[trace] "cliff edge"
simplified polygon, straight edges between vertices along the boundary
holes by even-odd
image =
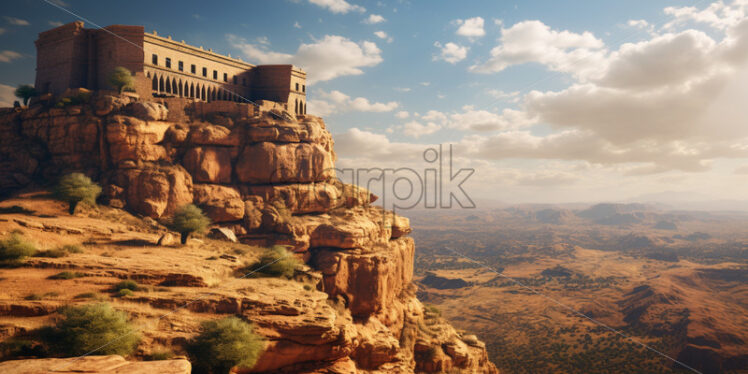
[[[19,230],[39,243],[85,243],[88,251],[59,258],[29,258],[22,268],[3,270],[0,299],[0,339],[22,336],[54,319],[58,306],[86,301],[75,298],[83,291],[102,292],[120,279],[132,279],[160,290],[111,301],[138,320],[144,335],[138,355],[142,356],[161,346],[179,352],[185,341],[196,334],[201,320],[234,314],[254,323],[267,341],[263,355],[253,369],[239,368],[237,372],[375,373],[441,372],[498,373],[488,360],[484,344],[472,336],[457,332],[434,311],[418,302],[412,281],[414,249],[409,220],[370,204],[377,198],[363,188],[342,183],[335,178],[333,140],[320,117],[292,114],[231,102],[196,102],[185,99],[142,100],[132,96],[71,90],[60,99],[44,98],[25,109],[0,109],[0,192],[7,197],[0,207],[21,206],[21,210],[8,210],[0,216],[0,232]],[[102,208],[66,218],[63,206],[41,194],[17,194],[73,171],[85,172],[103,187]],[[216,226],[231,230],[243,245],[205,238],[190,241],[184,248],[156,244],[167,231],[163,224],[179,206],[193,202],[201,207]],[[233,275],[244,263],[260,256],[255,249],[280,244],[288,247],[309,266],[292,280],[260,278],[242,279]],[[64,284],[46,279],[61,269],[74,269],[83,275]],[[24,292],[52,290],[44,300],[24,300]],[[161,317],[176,307],[180,310],[167,318]]]

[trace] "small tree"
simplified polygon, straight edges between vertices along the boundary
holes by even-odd
[[[261,336],[254,332],[253,325],[234,316],[222,319],[203,322],[200,334],[188,345],[188,351],[194,360],[196,373],[210,373],[221,374],[228,373],[232,367],[237,366],[248,369],[253,367],[256,363],[264,348],[264,342]]]
[[[139,335],[128,321],[126,312],[116,310],[106,303],[62,308],[60,312],[62,318],[57,322],[56,327],[49,337],[51,345],[55,346],[62,352],[68,355],[77,356],[86,354],[103,355],[117,354],[122,355],[127,355],[131,354],[140,341]]]
[[[127,68],[121,66],[117,66],[114,70],[110,76],[109,81],[112,85],[118,89],[119,93],[122,93],[126,89],[134,89],[134,80],[131,73]]]
[[[33,86],[29,85],[21,85],[15,89],[15,93],[14,91],[15,96],[23,100],[23,105],[27,105],[30,98],[38,95],[37,91]]]
[[[210,224],[210,220],[205,216],[200,208],[193,204],[188,204],[179,208],[172,219],[170,226],[171,229],[180,233],[181,235],[181,243],[186,244],[188,238],[191,233],[203,231]]]
[[[72,216],[79,202],[85,202],[95,206],[95,200],[102,191],[101,187],[91,181],[91,179],[81,173],[73,173],[62,177],[55,189],[55,194],[57,198],[69,204],[69,212]]]

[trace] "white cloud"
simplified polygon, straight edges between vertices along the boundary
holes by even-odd
[[[402,119],[405,119],[409,117],[411,115],[406,111],[400,111],[395,114],[395,117]]]
[[[600,68],[606,54],[604,43],[590,32],[576,33],[567,30],[561,31],[552,30],[546,25],[539,21],[524,21],[516,24],[507,29],[502,28],[502,34],[499,45],[493,48],[490,53],[491,57],[485,62],[471,66],[470,70],[479,73],[495,73],[503,70],[510,66],[533,62],[542,64],[554,71],[572,73],[579,77],[583,77]]]
[[[393,38],[389,36],[386,32],[379,30],[381,31],[378,31],[374,32],[374,35],[381,39],[382,39],[390,43],[393,41]]]
[[[21,58],[23,56],[19,53],[14,51],[8,50],[2,50],[4,51],[0,51],[0,62],[4,62],[7,63],[13,61],[13,60]]]
[[[365,12],[365,8],[358,5],[351,4],[344,0],[309,0],[309,2],[315,5],[319,6],[328,10],[333,13],[338,14],[345,14],[352,11],[361,13]]]
[[[467,37],[472,39],[476,39],[481,37],[485,35],[484,24],[484,19],[481,17],[473,17],[475,18],[464,19],[466,20],[459,19],[454,22],[460,26],[456,32],[457,36],[458,35]]]
[[[665,29],[671,29],[675,27],[689,22],[706,24],[717,29],[725,29],[738,23],[744,19],[748,11],[748,3],[744,0],[736,0],[729,4],[727,4],[721,0],[712,3],[702,10],[692,6],[688,7],[676,7],[672,6],[664,9],[665,14],[672,16],[673,19],[662,27]]]
[[[49,25],[54,27],[58,27],[63,25],[63,23],[58,21],[49,21],[48,23]]]
[[[308,74],[307,81],[311,84],[317,82],[330,80],[342,76],[363,74],[361,68],[374,66],[382,62],[381,51],[375,43],[367,41],[356,43],[342,36],[332,35],[326,35],[323,39],[307,44],[301,44],[295,54],[282,53],[269,50],[266,45],[248,42],[244,39],[230,33],[227,37],[230,44],[236,48],[241,50],[250,61],[262,64],[278,64],[291,63],[306,70]]]
[[[8,16],[4,17],[9,24],[17,26],[28,26],[31,24],[26,20],[22,19]]]
[[[361,97],[353,98],[339,91],[335,90],[328,92],[318,89],[315,93],[315,98],[308,100],[309,113],[322,116],[326,116],[331,114],[350,111],[363,112],[389,112],[398,108],[399,104],[394,101],[384,103],[372,102],[365,98]]]
[[[436,132],[441,129],[441,126],[432,122],[426,123],[425,125],[420,123],[416,121],[411,121],[403,125],[403,134],[410,137],[417,138],[423,135],[428,135]]]
[[[502,90],[494,89],[489,89],[485,91],[488,95],[494,98],[511,102],[518,102],[520,98],[520,91],[506,92]]]
[[[645,29],[649,27],[651,25],[646,20],[641,19],[637,20],[628,20],[627,25],[634,28]]]
[[[434,46],[440,49],[439,54],[432,57],[434,61],[442,60],[451,64],[455,64],[460,61],[466,58],[468,50],[468,47],[463,46],[450,42],[449,42],[442,46],[440,42],[435,42]]]
[[[293,27],[297,29],[301,29],[302,28],[301,24],[297,21],[295,23],[294,21]]]
[[[477,110],[471,107],[464,107],[462,112],[454,113],[449,116],[449,127],[465,130],[482,131],[489,131],[504,130],[528,126],[534,123],[533,119],[528,117],[526,113],[522,111],[511,109],[505,109],[499,114],[483,110]]]
[[[423,81],[425,82],[420,82],[419,84],[425,87],[431,86],[430,85],[431,83],[427,81]]]
[[[410,92],[412,89],[408,87],[395,87],[394,90],[400,92]]]
[[[386,21],[386,20],[383,16],[375,14],[370,14],[363,22],[363,23],[370,24],[376,24],[381,23]]]
[[[15,96],[15,87],[3,84],[0,84],[0,107],[12,107],[13,103],[17,99]]]

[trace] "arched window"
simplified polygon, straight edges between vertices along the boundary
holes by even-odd
[[[166,93],[170,93],[172,92],[171,87],[171,81],[169,77],[167,77],[166,82]]]
[[[178,86],[178,96],[183,96],[183,86],[181,81],[180,79]]]
[[[205,86],[202,86],[201,91],[201,98],[204,102],[206,99],[206,93]]]
[[[164,79],[162,75],[160,78],[159,76],[159,92],[163,92],[165,88]]]
[[[172,82],[172,93],[174,93],[176,95],[178,92],[178,88],[176,79],[175,78]]]
[[[299,114],[299,105],[298,98],[295,102],[295,112],[294,112],[295,114]]]
[[[158,91],[159,86],[158,85],[158,80],[156,76],[154,74],[152,81],[152,90],[154,91]]]
[[[194,84],[190,84],[190,96],[191,98],[195,98],[195,89]]]
[[[303,105],[303,114],[307,114],[307,105],[305,102]]]

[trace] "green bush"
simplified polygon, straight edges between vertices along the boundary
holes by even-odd
[[[61,317],[57,323],[55,329],[48,336],[50,346],[56,347],[55,351],[70,356],[78,356],[86,354],[101,355],[119,354],[125,356],[133,352],[140,340],[139,335],[127,320],[127,313],[116,310],[106,303],[102,303],[63,308],[60,312]]]
[[[86,292],[74,296],[74,299],[99,299],[100,297],[101,296],[97,293],[93,292]]]
[[[0,262],[8,264],[18,262],[27,257],[34,255],[37,251],[36,245],[24,239],[21,235],[14,233],[7,239],[0,241]]]
[[[65,245],[60,248],[60,249],[69,253],[83,253],[83,249],[78,245]]]
[[[58,280],[68,280],[83,277],[85,276],[85,274],[77,272],[64,271],[57,274],[50,276],[49,279]]]
[[[223,374],[228,372],[232,367],[237,366],[244,368],[253,368],[264,348],[264,339],[254,332],[253,325],[235,317],[229,317],[219,320],[206,321],[202,324],[200,333],[188,346],[188,351],[193,360],[195,373],[208,373]]]
[[[126,68],[121,66],[117,66],[111,74],[109,78],[109,82],[121,93],[127,89],[131,90],[134,89],[134,79],[131,72]]]
[[[118,283],[113,288],[117,291],[125,290],[126,289],[132,291],[137,291],[139,288],[138,284],[134,281],[130,280],[126,280]]]
[[[43,296],[40,294],[36,293],[32,293],[24,297],[24,300],[34,301],[38,300],[42,300]]]
[[[60,200],[69,203],[69,214],[74,214],[77,203],[84,202],[95,206],[95,200],[101,192],[101,187],[91,181],[91,179],[81,173],[72,173],[61,178],[54,192],[55,196]]]
[[[242,270],[241,276],[253,277],[262,275],[266,276],[277,277],[283,276],[289,278],[293,276],[296,269],[301,266],[301,261],[297,258],[283,246],[273,246],[265,251],[257,262]]]
[[[193,204],[188,204],[179,208],[172,219],[169,227],[173,230],[179,232],[181,235],[181,243],[185,244],[190,234],[196,232],[204,231],[206,227],[210,224],[210,220],[205,216],[200,208]]]
[[[122,289],[117,292],[117,296],[122,298],[127,297],[133,296],[133,291],[129,289]]]
[[[175,354],[171,351],[166,349],[160,349],[162,350],[158,350],[151,352],[151,353],[144,356],[144,360],[147,361],[153,361],[168,360],[174,358]]]

